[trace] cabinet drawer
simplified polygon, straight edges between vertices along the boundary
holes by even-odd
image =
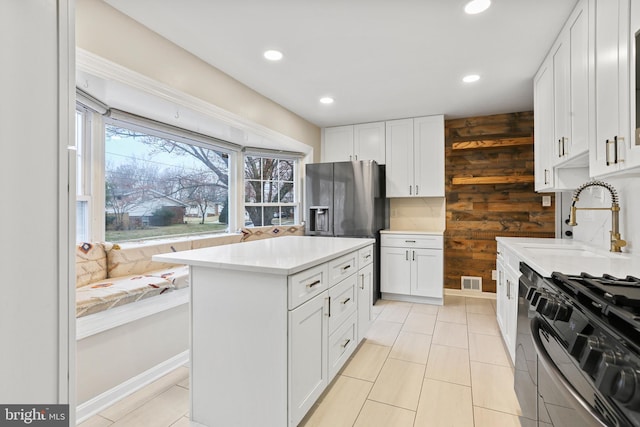
[[[381,239],[381,246],[392,247],[425,248],[443,249],[443,236],[439,235],[393,234],[382,234]]]
[[[348,320],[329,337],[329,344],[328,349],[329,353],[328,358],[329,367],[328,382],[332,380],[356,348],[357,344],[357,335],[356,314],[354,313]]]
[[[288,289],[289,295],[288,308],[292,309],[307,301],[325,290],[329,287],[328,263],[323,264],[295,274],[288,277]]]
[[[330,306],[329,309],[329,332],[330,334],[338,328],[350,315],[356,311],[357,286],[358,276],[354,274],[349,277],[335,286],[329,289]]]
[[[333,260],[329,262],[329,287],[330,287],[338,283],[345,278],[355,273],[358,268],[358,252],[356,251]]]
[[[375,246],[371,245],[366,247],[359,250],[358,253],[358,269],[360,269],[372,263],[373,263],[374,253],[374,247]]]

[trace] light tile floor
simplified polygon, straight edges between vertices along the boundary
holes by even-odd
[[[503,345],[495,318],[495,300],[449,296],[442,307],[381,300],[375,306],[376,319],[367,337],[300,425],[306,427],[326,426],[389,427],[453,426],[458,427],[520,426],[520,410],[513,388],[513,368]],[[183,367],[169,374],[84,422],[80,427],[188,427],[188,369]]]

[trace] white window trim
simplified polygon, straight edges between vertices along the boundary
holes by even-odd
[[[301,172],[304,168],[303,163],[305,159],[301,153],[290,153],[272,150],[247,149],[243,150],[242,163],[242,171],[244,171],[245,161],[246,157],[251,157],[274,158],[295,161],[294,176],[294,202],[266,203],[262,202],[258,203],[250,202],[245,202],[246,198],[244,192],[246,179],[242,173],[241,198],[243,202],[241,211],[244,221],[244,213],[247,207],[265,207],[290,206],[295,208],[294,223],[299,225],[303,219],[302,210],[303,200],[302,195],[302,191],[304,183]]]
[[[205,135],[201,135],[166,124],[126,113],[119,111],[111,117],[102,117],[100,154],[102,154],[100,172],[93,175],[100,178],[94,181],[99,181],[101,189],[100,202],[101,221],[100,228],[102,235],[100,241],[105,241],[105,227],[106,207],[104,183],[105,179],[105,130],[107,125],[121,127],[151,135],[169,139],[174,141],[222,152],[229,156],[229,164],[228,173],[229,177],[228,208],[228,234],[232,233],[239,228],[238,224],[244,225],[244,221],[238,222],[237,208],[238,204],[237,191],[232,190],[238,186],[237,173],[237,166],[240,150],[238,146]]]

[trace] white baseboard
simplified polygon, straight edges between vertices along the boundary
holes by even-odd
[[[388,293],[382,292],[382,299],[387,300],[407,302],[416,303],[436,305],[443,305],[443,299],[441,298],[425,297],[400,294]]]
[[[76,407],[76,423],[79,424],[94,415],[161,377],[189,362],[189,349],[169,359],[132,378]]]
[[[496,298],[496,294],[492,292],[485,292],[473,291],[457,289],[452,289],[444,288],[444,295],[452,295],[469,297],[476,298],[492,299],[495,300]]]

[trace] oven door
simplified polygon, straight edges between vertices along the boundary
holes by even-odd
[[[537,356],[538,390],[538,414],[540,422],[547,422],[555,427],[576,426],[586,427],[614,426],[627,425],[619,423],[610,412],[603,408],[604,404],[598,392],[589,381],[585,379],[579,367],[575,365],[570,356],[556,338],[548,324],[537,315],[530,321],[531,336]]]

